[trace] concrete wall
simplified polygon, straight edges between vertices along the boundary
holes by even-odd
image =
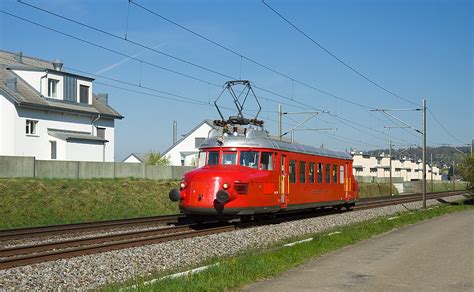
[[[169,166],[156,166],[134,163],[95,162],[73,161],[63,161],[37,160],[33,157],[0,156],[0,178],[18,178],[22,177],[53,178],[85,179],[100,178],[123,178],[128,177],[154,179],[180,179],[186,172],[191,170],[195,167]]]

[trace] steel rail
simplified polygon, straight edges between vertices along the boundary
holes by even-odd
[[[323,216],[337,213],[327,209],[322,212],[315,213],[313,212],[299,213],[286,217],[281,217],[263,220],[259,222],[247,222],[238,224],[225,223],[221,226],[216,226],[216,222],[200,225],[187,225],[144,231],[131,232],[88,238],[84,238],[59,242],[43,243],[38,245],[22,246],[0,249],[0,270],[19,266],[28,265],[41,262],[86,255],[120,249],[140,246],[205,235],[226,232],[234,230],[238,228],[246,228],[254,226],[273,224],[293,220],[312,217]],[[357,210],[382,207],[390,205],[408,203],[422,200],[421,194],[413,194],[413,195],[394,197],[380,197],[377,199],[363,200],[353,208]],[[452,192],[431,193],[428,199],[435,199],[462,194],[466,191],[450,191]]]
[[[96,231],[106,229],[115,228],[119,228],[137,225],[148,225],[158,223],[171,223],[176,222],[181,218],[185,217],[181,214],[175,214],[171,215],[134,218],[103,221],[89,222],[70,224],[57,225],[34,227],[5,230],[0,230],[0,241],[11,240],[35,237],[57,235],[80,232]]]
[[[114,241],[110,241],[83,246],[74,247],[69,249],[51,250],[43,252],[8,257],[0,259],[0,269],[6,269],[20,266],[29,265],[46,261],[50,261],[104,252],[158,243],[187,238],[231,231],[237,228],[233,225],[222,226],[198,230],[190,230],[182,232],[167,234],[160,234],[141,237],[135,237]]]

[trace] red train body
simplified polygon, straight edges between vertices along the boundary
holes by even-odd
[[[234,135],[227,135],[215,130],[211,131],[209,138],[201,145],[199,159],[201,167],[186,173],[183,178],[180,190],[171,190],[170,199],[178,201],[180,210],[187,215],[225,216],[239,217],[301,209],[309,209],[330,206],[351,208],[358,198],[358,185],[352,174],[352,157],[347,153],[339,152],[271,139],[264,130],[246,129],[244,133],[235,132]]]

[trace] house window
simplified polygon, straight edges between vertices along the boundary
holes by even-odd
[[[48,81],[48,97],[55,98],[59,97],[58,96],[57,91],[58,93],[58,86],[59,80],[49,78]]]
[[[314,162],[310,162],[309,165],[309,183],[314,183],[314,168],[315,164]]]
[[[196,137],[195,140],[195,148],[199,148],[204,141],[206,139],[201,137]]]
[[[55,141],[50,141],[51,155],[51,159],[57,159],[57,142]]]
[[[97,137],[104,139],[105,139],[105,131],[106,129],[101,127],[97,127]]]
[[[89,102],[89,86],[81,85],[80,86],[80,103],[83,103],[88,104]]]
[[[305,183],[306,181],[306,162],[302,161],[301,160],[299,165],[300,177],[300,183]]]
[[[290,160],[289,167],[289,179],[290,183],[295,183],[296,181],[296,161],[294,160]]]
[[[26,134],[29,135],[36,135],[37,133],[37,125],[38,121],[30,120],[26,120]]]
[[[76,104],[77,100],[77,79],[74,77],[66,75],[63,80],[63,99],[67,101],[75,102]]]
[[[370,168],[370,173],[372,174],[376,174],[377,172],[377,168]]]

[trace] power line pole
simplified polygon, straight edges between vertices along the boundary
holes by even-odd
[[[455,189],[455,174],[454,176],[455,170],[455,163],[453,160],[452,165],[452,178],[453,192]]]
[[[431,177],[431,192],[433,192],[433,186],[434,188],[433,181],[433,153],[430,154],[431,158],[430,161]]]
[[[423,193],[423,208],[426,209],[426,133],[426,98],[423,98],[422,110],[423,114],[423,127],[422,131],[423,139],[423,187],[422,185]]]
[[[282,107],[280,103],[278,106],[278,134],[279,140],[282,140]]]
[[[426,98],[423,98],[422,108],[408,109],[374,109],[370,111],[376,111],[384,113],[384,114],[402,124],[404,126],[395,126],[397,127],[391,126],[387,128],[410,128],[422,135],[423,145],[423,155],[422,159],[423,167],[423,182],[422,186],[423,200],[423,208],[426,208]],[[413,127],[399,118],[389,113],[391,111],[422,111],[422,130],[417,129]]]
[[[389,142],[389,170],[390,168],[389,173],[390,173],[389,180],[390,195],[393,196],[392,187],[392,144],[390,139]]]

